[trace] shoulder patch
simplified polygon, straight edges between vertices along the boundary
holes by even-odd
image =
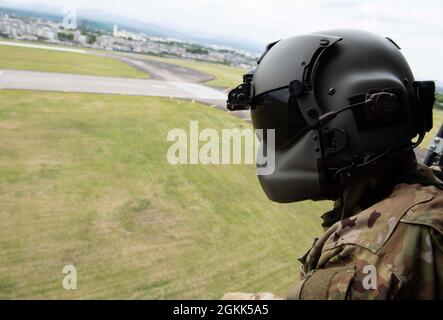
[[[361,246],[375,253],[380,249],[389,238],[398,224],[408,212],[430,201],[434,198],[433,193],[428,188],[417,185],[401,184],[397,186],[389,197],[354,216],[336,223],[332,228],[337,228],[327,240],[322,251],[330,250],[339,246],[349,244]],[[443,208],[440,203],[438,208]],[[439,227],[443,227],[442,223]]]
[[[433,195],[432,201],[420,204],[412,208],[402,217],[401,222],[426,226],[433,228],[439,232],[439,233],[443,234],[443,191],[435,187],[426,187],[431,191]]]

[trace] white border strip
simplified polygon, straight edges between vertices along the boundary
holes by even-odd
[[[86,54],[86,51],[79,49],[74,49],[59,47],[52,46],[38,45],[24,43],[12,42],[8,42],[0,41],[0,45],[12,46],[23,47],[31,48],[42,49],[57,51],[70,52],[77,53]]]

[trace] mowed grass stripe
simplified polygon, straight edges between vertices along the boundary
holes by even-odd
[[[142,78],[148,78],[149,75],[134,68],[118,60],[108,57],[69,52],[64,52],[44,49],[20,47],[8,46],[0,46],[0,69],[22,70],[65,73],[101,76],[113,77]]]

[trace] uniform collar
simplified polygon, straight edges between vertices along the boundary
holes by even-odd
[[[322,216],[323,221],[322,226],[325,230],[338,221],[348,218],[356,214],[380,201],[391,193],[395,186],[401,183],[415,183],[420,182],[418,177],[427,181],[434,177],[430,169],[422,165],[418,165],[413,150],[394,157],[392,157],[380,162],[355,178],[349,180],[343,192],[340,196],[334,203],[334,208]]]

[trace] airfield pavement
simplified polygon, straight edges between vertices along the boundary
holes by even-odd
[[[150,79],[135,79],[79,75],[60,73],[14,70],[0,70],[0,89],[9,89],[89,93],[167,97],[201,102],[226,111],[227,91],[207,86],[201,83],[214,79],[211,75],[192,69],[168,63],[122,56],[110,53],[100,53],[88,51],[87,54],[97,55],[110,57],[126,63],[141,71],[150,75]],[[236,111],[234,115],[249,122],[250,116],[248,111]],[[60,50],[56,47],[45,46],[44,49],[51,50]],[[32,44],[22,44],[31,48]],[[13,44],[19,47],[21,44]],[[42,48],[40,45],[35,48]]]

